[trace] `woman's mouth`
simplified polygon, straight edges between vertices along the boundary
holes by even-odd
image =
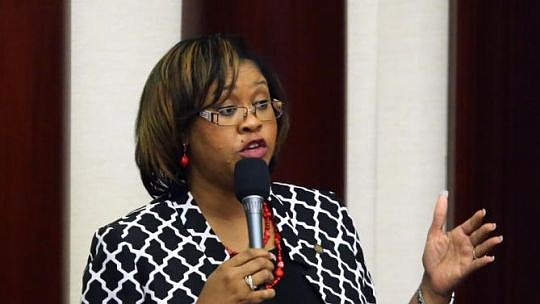
[[[243,157],[248,158],[261,158],[265,156],[267,152],[268,149],[266,143],[263,138],[258,140],[255,140],[250,142],[244,146],[244,148],[240,151],[240,155]]]

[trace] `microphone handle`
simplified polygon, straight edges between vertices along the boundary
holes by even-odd
[[[249,240],[250,248],[264,248],[263,242],[262,221],[262,207],[264,199],[260,196],[256,195],[250,195],[242,198],[242,203],[246,216],[248,227]]]

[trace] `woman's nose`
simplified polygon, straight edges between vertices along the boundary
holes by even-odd
[[[245,118],[239,126],[239,130],[241,133],[244,132],[252,132],[260,130],[263,124],[261,120],[256,116],[255,108],[251,107],[248,111],[246,116]]]

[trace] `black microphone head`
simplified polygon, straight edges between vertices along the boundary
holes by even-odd
[[[247,196],[254,195],[260,196],[264,199],[268,198],[270,190],[270,178],[268,166],[264,160],[257,158],[244,158],[236,162],[234,174],[234,184],[236,197],[240,201]]]

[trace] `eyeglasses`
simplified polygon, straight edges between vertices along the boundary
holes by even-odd
[[[212,110],[204,110],[199,112],[199,116],[210,122],[220,126],[231,126],[240,125],[247,117],[249,113],[253,113],[260,121],[271,121],[276,120],[282,116],[284,111],[283,107],[284,105],[282,101],[273,98],[272,101],[268,100],[257,101],[250,107],[228,106],[219,107]]]

